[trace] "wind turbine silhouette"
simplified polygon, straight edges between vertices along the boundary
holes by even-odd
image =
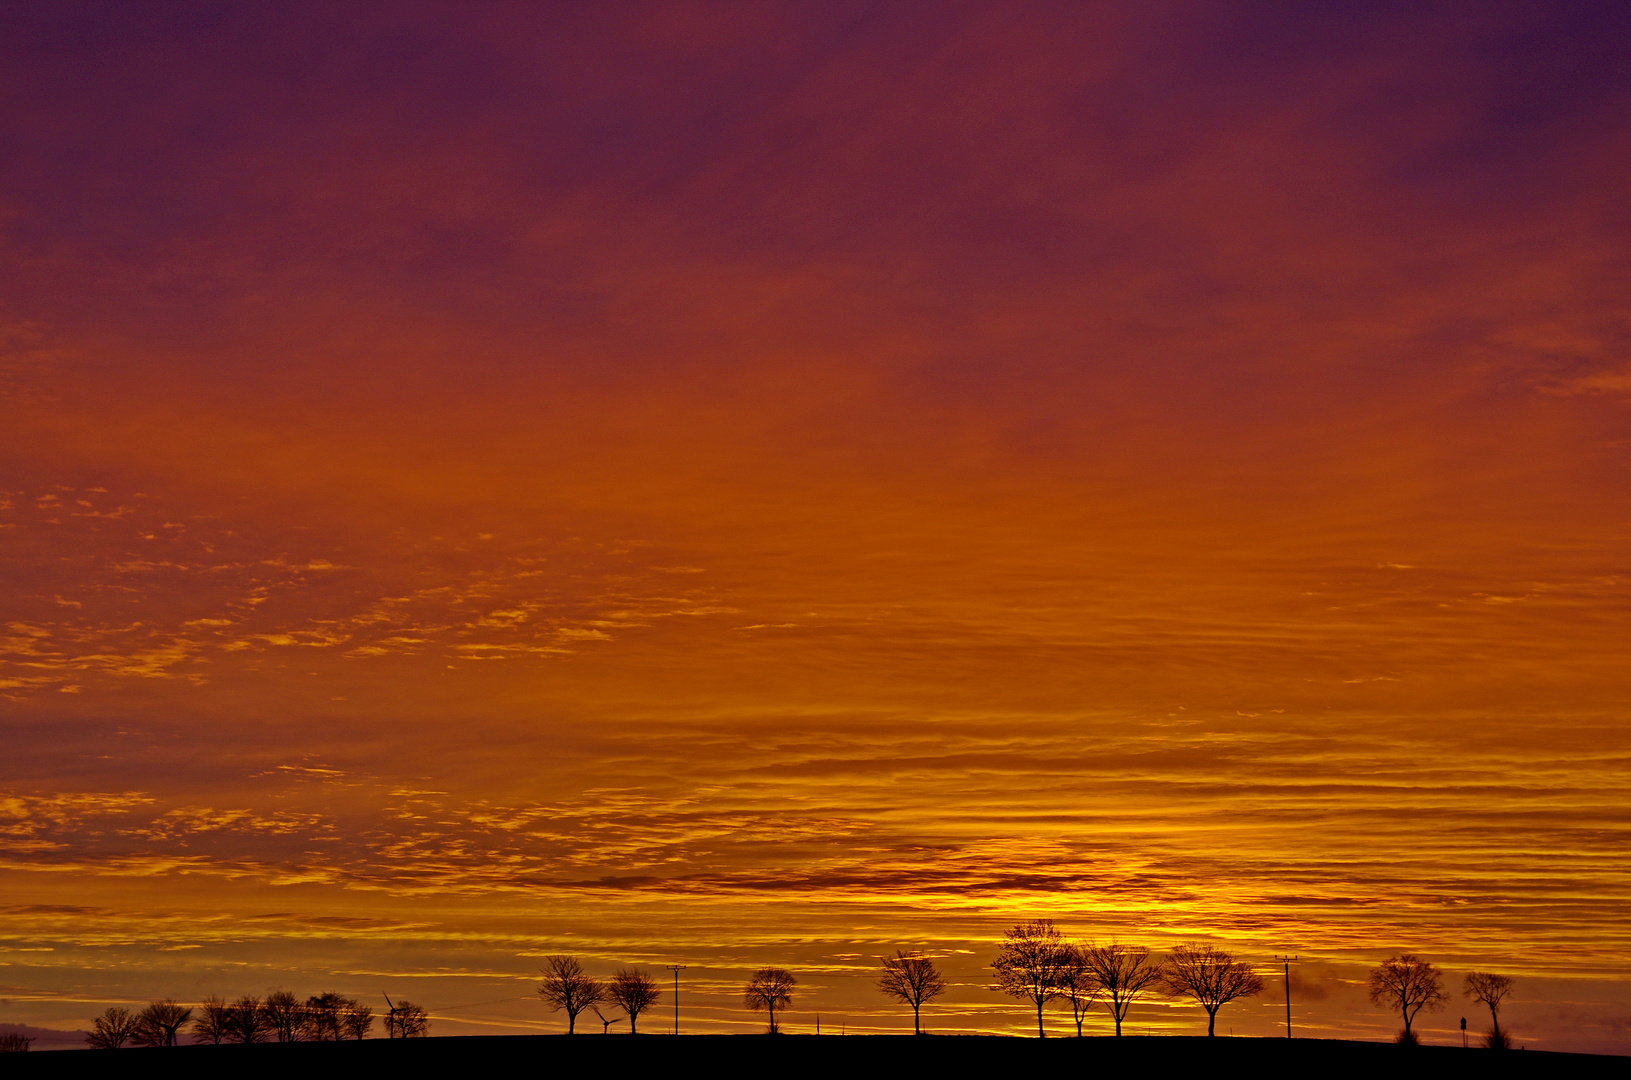
[[[609,1034],[609,1028],[612,1023],[621,1022],[623,1018],[615,1018],[608,1020],[601,1012],[597,1006],[592,1006],[597,1015],[603,1021],[603,1034]]]

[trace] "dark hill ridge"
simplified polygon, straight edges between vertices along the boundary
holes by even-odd
[[[1533,1051],[1494,1052],[1438,1046],[1407,1048],[1388,1043],[1309,1039],[1169,1037],[1022,1038],[987,1036],[780,1036],[724,1035],[673,1037],[584,1035],[462,1036],[320,1044],[191,1046],[168,1049],[91,1050],[8,1056],[7,1075],[79,1075],[87,1066],[106,1070],[110,1053],[138,1056],[117,1059],[116,1066],[151,1068],[162,1054],[167,1076],[287,1073],[372,1075],[377,1069],[448,1070],[450,1075],[467,1075],[470,1070],[504,1070],[503,1075],[550,1074],[561,1068],[672,1070],[679,1075],[697,1071],[733,1076],[771,1069],[778,1076],[832,1076],[843,1080],[886,1073],[1001,1076],[1052,1068],[1075,1069],[1227,1070],[1226,1076],[1253,1073],[1328,1078],[1362,1074],[1388,1080],[1398,1076],[1631,1076],[1631,1057]]]

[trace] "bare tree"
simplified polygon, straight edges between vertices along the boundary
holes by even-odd
[[[1432,964],[1406,952],[1390,959],[1371,971],[1369,978],[1369,998],[1374,1006],[1398,1009],[1405,1025],[1400,1041],[1411,1044],[1418,1041],[1412,1030],[1412,1024],[1417,1014],[1424,1008],[1434,1012],[1440,1010],[1448,999],[1442,991],[1440,973]]]
[[[193,1022],[193,1035],[198,1041],[218,1045],[229,1036],[232,1007],[223,999],[216,995],[210,995],[203,999],[199,1007],[199,1014]]]
[[[1265,988],[1262,979],[1253,972],[1249,965],[1236,961],[1231,953],[1209,945],[1180,945],[1171,953],[1164,970],[1163,980],[1169,993],[1175,997],[1190,997],[1208,1012],[1208,1037],[1214,1036],[1216,1013],[1222,1005],[1234,1000],[1259,994]]]
[[[308,1042],[340,1041],[343,1010],[349,1005],[350,1000],[337,993],[327,992],[309,997],[304,1004],[300,1022],[301,1037]]]
[[[2,1032],[0,1036],[0,1053],[28,1052],[35,1038],[26,1036],[19,1032]]]
[[[346,998],[340,1024],[341,1037],[359,1041],[367,1037],[375,1020],[371,1007],[354,998]]]
[[[1074,945],[1066,945],[1067,950],[1058,973],[1059,995],[1070,1003],[1078,1037],[1082,1037],[1085,1018],[1102,995],[1103,989],[1087,963],[1084,949]]]
[[[643,970],[636,968],[620,968],[608,983],[607,992],[608,1000],[623,1010],[629,1018],[631,1034],[637,1034],[637,1017],[656,1003],[661,993],[652,977]]]
[[[119,1049],[134,1038],[137,1025],[137,1017],[126,1008],[118,1007],[111,1007],[93,1020],[93,1029],[87,1036],[87,1041],[92,1047],[106,1049]]]
[[[1061,974],[1069,964],[1070,947],[1051,920],[1042,919],[1020,924],[1007,930],[993,966],[997,977],[997,989],[1015,998],[1029,999],[1036,1007],[1039,1038],[1046,1036],[1042,1010],[1046,1003],[1061,996]]]
[[[606,989],[601,982],[588,975],[575,957],[565,956],[547,956],[544,978],[538,992],[552,1011],[566,1011],[569,1018],[568,1034],[575,1034],[575,1021],[578,1014],[591,1006],[606,1001]]]
[[[1114,1020],[1116,1036],[1121,1036],[1123,1023],[1135,999],[1162,978],[1162,967],[1149,961],[1150,949],[1113,943],[1108,945],[1087,945],[1082,951],[1086,966],[1105,994],[1105,1003]]]
[[[298,1041],[302,1033],[305,1006],[289,991],[275,991],[267,996],[262,1006],[265,1030],[271,1033],[280,1044]]]
[[[170,1047],[177,1046],[179,1030],[190,1020],[192,1010],[179,1004],[172,999],[152,1002],[137,1015],[133,1040],[144,1045]]]
[[[227,1021],[227,1037],[235,1042],[246,1044],[261,1042],[269,1031],[268,1022],[259,999],[250,995],[243,995],[229,1006]]]
[[[943,993],[947,986],[946,980],[938,971],[932,959],[919,952],[897,950],[894,956],[883,958],[883,971],[877,982],[878,989],[887,996],[912,1008],[914,1015],[914,1034],[921,1034],[920,1012],[922,1005]]]
[[[747,1008],[754,1012],[769,1011],[769,1033],[774,1034],[779,1032],[776,1020],[776,1009],[790,1007],[792,1000],[792,992],[798,983],[793,975],[784,969],[773,967],[763,967],[756,971],[744,988],[744,998]]]
[[[1498,1011],[1501,1003],[1513,988],[1513,979],[1502,975],[1478,972],[1471,972],[1465,976],[1463,992],[1466,997],[1483,1003],[1491,1010],[1492,1028],[1486,1044],[1493,1049],[1505,1049],[1509,1042],[1499,1024]]]
[[[427,1035],[429,1026],[429,1019],[424,1009],[405,999],[394,1003],[386,996],[388,1011],[385,1021],[387,1038],[408,1038],[423,1037]]]

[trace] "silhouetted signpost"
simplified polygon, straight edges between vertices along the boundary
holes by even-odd
[[[666,965],[666,968],[674,973],[674,1034],[679,1035],[679,972],[685,969],[685,965],[672,965]]]
[[[1461,1017],[1460,1020],[1460,1027],[1463,1043],[1463,1048],[1467,1048],[1467,1021],[1465,1017]]]

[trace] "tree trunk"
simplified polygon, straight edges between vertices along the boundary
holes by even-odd
[[[921,1034],[920,1017],[920,1005],[914,1003],[914,1034],[917,1035]]]
[[[568,1010],[569,1020],[569,1027],[568,1034],[575,1034],[575,1019],[576,1013]]]
[[[768,1005],[769,1011],[770,1034],[775,1035],[777,1032],[774,1009],[774,1004],[773,1002]]]
[[[1037,1002],[1037,1014],[1039,1038],[1045,1038],[1045,1031],[1043,1017],[1043,1002],[1039,999]]]
[[[1118,1038],[1122,1035],[1122,1014],[1119,1008],[1113,1008],[1113,1012],[1115,1021],[1115,1033]]]
[[[1215,1021],[1216,1009],[1208,1009],[1209,1020],[1208,1037],[1215,1037]]]
[[[637,1034],[637,1029],[636,1025],[637,1017],[637,1013],[629,1013],[630,1025],[630,1034]]]

